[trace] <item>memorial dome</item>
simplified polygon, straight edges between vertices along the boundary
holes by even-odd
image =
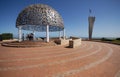
[[[42,32],[46,31],[46,27],[48,24],[49,28],[49,31],[60,31],[64,29],[64,26],[62,18],[58,12],[51,7],[47,5],[43,4],[35,4],[31,5],[22,10],[18,16],[16,20],[16,27],[19,28],[17,27],[21,26],[23,30],[27,30],[36,31]]]

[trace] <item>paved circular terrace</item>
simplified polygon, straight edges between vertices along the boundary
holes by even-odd
[[[45,47],[27,48],[13,48],[0,46],[0,77],[120,77],[120,46],[111,44],[103,43],[96,42],[82,41],[82,46],[74,49],[70,48],[66,48],[62,46]]]

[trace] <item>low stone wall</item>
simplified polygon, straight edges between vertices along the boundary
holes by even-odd
[[[61,45],[69,45],[69,40],[61,40]]]
[[[9,42],[10,41],[1,43],[2,46],[11,47],[18,47],[22,48],[31,47],[40,47],[53,46],[57,46],[55,45],[57,44],[52,41],[48,43],[41,41],[29,41],[25,40],[27,41],[17,42],[19,41]]]
[[[1,42],[11,42],[18,41],[18,39],[13,39],[9,40],[4,40]]]
[[[81,44],[81,37],[80,39],[70,40],[69,43],[69,47],[71,48],[75,48],[80,46]]]
[[[69,40],[59,39],[60,40],[55,40],[55,44],[56,43],[60,45],[69,45]]]

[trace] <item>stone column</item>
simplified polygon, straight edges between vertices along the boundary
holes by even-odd
[[[33,31],[33,40],[35,40],[35,31]]]
[[[18,26],[18,41],[21,42],[22,40],[22,26]]]
[[[65,41],[65,27],[63,30],[63,38]]]
[[[59,31],[59,39],[61,39],[61,31]]]
[[[49,42],[49,25],[47,25],[46,28],[46,42]]]
[[[92,40],[92,36],[93,28],[95,20],[95,17],[91,16],[88,17],[89,24],[89,28],[87,29],[89,29],[88,34],[89,32],[89,40]]]

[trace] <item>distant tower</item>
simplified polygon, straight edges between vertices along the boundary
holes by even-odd
[[[95,16],[92,16],[91,13],[91,9],[89,9],[89,17],[88,18],[89,26],[88,31],[89,29],[88,33],[89,31],[89,40],[92,40],[92,37],[93,27],[95,20]]]

